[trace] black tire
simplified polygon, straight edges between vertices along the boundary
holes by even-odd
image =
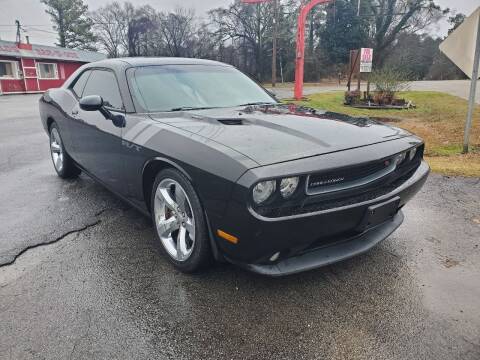
[[[179,270],[185,273],[192,273],[210,266],[213,258],[210,243],[208,229],[203,208],[199,198],[193,186],[186,176],[176,169],[171,168],[167,168],[158,173],[152,188],[151,201],[151,210],[153,225],[157,240],[160,248],[174,266]],[[193,247],[190,254],[186,260],[179,261],[170,255],[163,242],[159,233],[157,225],[155,199],[158,187],[162,182],[172,180],[180,184],[188,198],[187,199],[194,217],[194,227],[195,231]]]
[[[68,154],[65,149],[58,125],[54,121],[51,125],[49,129],[50,149],[51,156],[55,171],[57,172],[58,176],[65,179],[78,177],[80,175],[81,171],[76,165],[72,158]],[[57,140],[56,138],[57,143],[56,143],[59,148],[60,153],[57,153],[57,150],[53,151],[53,141],[56,136],[58,136]],[[57,154],[62,154],[61,166],[56,163],[55,156]]]

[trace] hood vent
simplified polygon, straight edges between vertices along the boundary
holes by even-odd
[[[226,118],[222,119],[217,119],[219,122],[225,125],[242,125],[244,124],[244,120],[240,118]]]

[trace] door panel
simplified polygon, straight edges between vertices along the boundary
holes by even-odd
[[[76,119],[77,128],[78,130],[76,134],[72,134],[79,163],[89,172],[114,190],[123,194],[125,189],[122,179],[123,173],[123,158],[121,142],[121,128],[115,126],[110,119],[106,119],[99,111],[84,111],[77,106],[73,111],[73,115]],[[107,108],[114,114],[123,114],[121,98],[115,76],[112,71],[104,70],[93,70],[86,83],[82,96],[95,95],[102,96]]]
[[[78,163],[83,166],[77,152],[75,140],[76,138],[83,128],[83,126],[79,120],[78,116],[79,108],[79,100],[81,97],[86,83],[92,71],[88,70],[78,76],[71,87],[61,92],[62,94],[61,104],[64,112],[64,116],[58,116],[63,119],[61,126],[61,132],[62,136],[66,140],[63,142],[68,142],[68,148],[67,150],[70,156]],[[50,90],[52,93],[60,90]]]

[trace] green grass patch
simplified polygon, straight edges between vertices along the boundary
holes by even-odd
[[[461,144],[457,144],[453,145],[448,145],[441,147],[435,147],[431,149],[430,150],[430,154],[433,156],[445,156],[458,155],[462,154],[463,149],[463,145]],[[475,154],[480,153],[480,147],[472,145],[473,146],[470,146],[469,150],[471,154]]]
[[[443,93],[435,92],[408,91],[399,93],[397,97],[412,101],[417,107],[413,109],[397,110],[365,109],[357,109],[343,104],[344,100],[344,92],[338,91],[332,92],[320,93],[309,96],[307,101],[300,102],[303,104],[312,107],[347,114],[353,116],[365,116],[397,119],[412,118],[420,118],[424,121],[434,122],[437,121],[443,121],[446,119],[465,120],[467,109],[467,101],[458,97]]]

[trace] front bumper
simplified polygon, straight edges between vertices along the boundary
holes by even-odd
[[[406,181],[389,193],[371,200],[331,209],[279,218],[266,218],[257,214],[240,202],[231,202],[221,220],[212,224],[213,229],[221,229],[238,237],[239,241],[235,244],[230,243],[217,236],[216,243],[227,260],[258,273],[275,276],[289,274],[322,266],[354,256],[366,251],[390,235],[403,222],[403,215],[400,210],[421,188],[426,180],[429,172],[428,166],[423,160],[419,167]],[[365,215],[372,206],[389,202],[396,200],[393,217],[373,227],[361,227]],[[279,252],[279,258],[271,261],[272,256]]]
[[[277,262],[273,264],[247,264],[239,263],[239,265],[249,270],[263,275],[272,276],[283,276],[314,269],[347,259],[365,252],[373,247],[393,233],[403,222],[404,216],[401,210],[391,220],[375,227],[363,233],[353,237],[328,246],[321,247]]]

